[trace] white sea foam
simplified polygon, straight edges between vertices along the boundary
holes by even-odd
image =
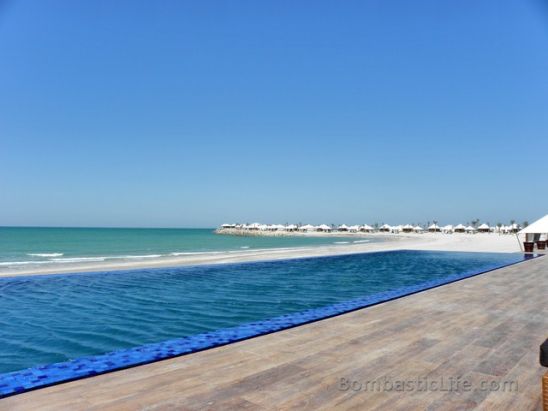
[[[357,241],[353,241],[353,243],[366,243],[371,241],[369,240],[355,240]]]
[[[37,257],[60,257],[64,255],[63,253],[29,253],[26,255],[30,256]]]
[[[203,252],[173,252],[168,255],[175,256],[195,255],[202,255],[217,254],[221,254],[224,252],[222,251],[205,251]]]
[[[6,262],[0,262],[0,266],[13,266],[24,265],[41,264],[52,263],[49,261],[10,261]]]
[[[103,261],[107,259],[107,257],[73,257],[71,258],[53,258],[49,260],[50,262],[61,263],[66,263],[85,262],[92,262]]]
[[[249,246],[243,246],[239,248],[243,249],[248,249],[251,247]]]
[[[109,257],[112,258],[131,259],[135,259],[154,258],[158,258],[163,256],[160,254],[152,254],[150,255],[129,255],[119,256]]]
[[[334,244],[349,244],[349,242],[347,241],[336,241],[338,242],[334,242]]]

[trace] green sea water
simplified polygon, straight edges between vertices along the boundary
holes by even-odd
[[[25,227],[0,227],[0,269],[27,269],[31,266],[51,265],[61,265],[77,263],[124,260],[144,260],[205,253],[236,252],[243,252],[263,249],[309,247],[324,245],[337,245],[358,242],[383,241],[377,238],[309,237],[249,237],[222,235],[215,234],[213,229],[109,228],[47,228]]]

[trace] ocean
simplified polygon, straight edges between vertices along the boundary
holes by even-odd
[[[249,237],[222,235],[215,234],[213,229],[193,229],[179,228],[175,229],[153,228],[74,228],[18,227],[0,227],[0,269],[27,269],[35,267],[88,263],[105,261],[110,262],[125,260],[147,260],[178,256],[230,252],[234,253],[264,249],[276,249],[345,244],[368,241],[373,242],[383,240],[378,238],[310,237]]]

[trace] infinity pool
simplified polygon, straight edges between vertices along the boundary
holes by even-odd
[[[105,353],[110,351],[192,335],[326,306],[358,298],[459,275],[469,275],[517,262],[524,258],[522,254],[397,251],[278,261],[160,269],[11,278],[0,279],[0,372],[4,373],[38,365],[64,361],[78,357]]]

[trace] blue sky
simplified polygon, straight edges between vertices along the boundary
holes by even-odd
[[[531,220],[548,213],[548,6],[540,0],[390,1],[161,1],[0,1],[0,225],[125,226],[211,226],[231,221],[359,223],[462,222],[477,218],[488,221]]]

